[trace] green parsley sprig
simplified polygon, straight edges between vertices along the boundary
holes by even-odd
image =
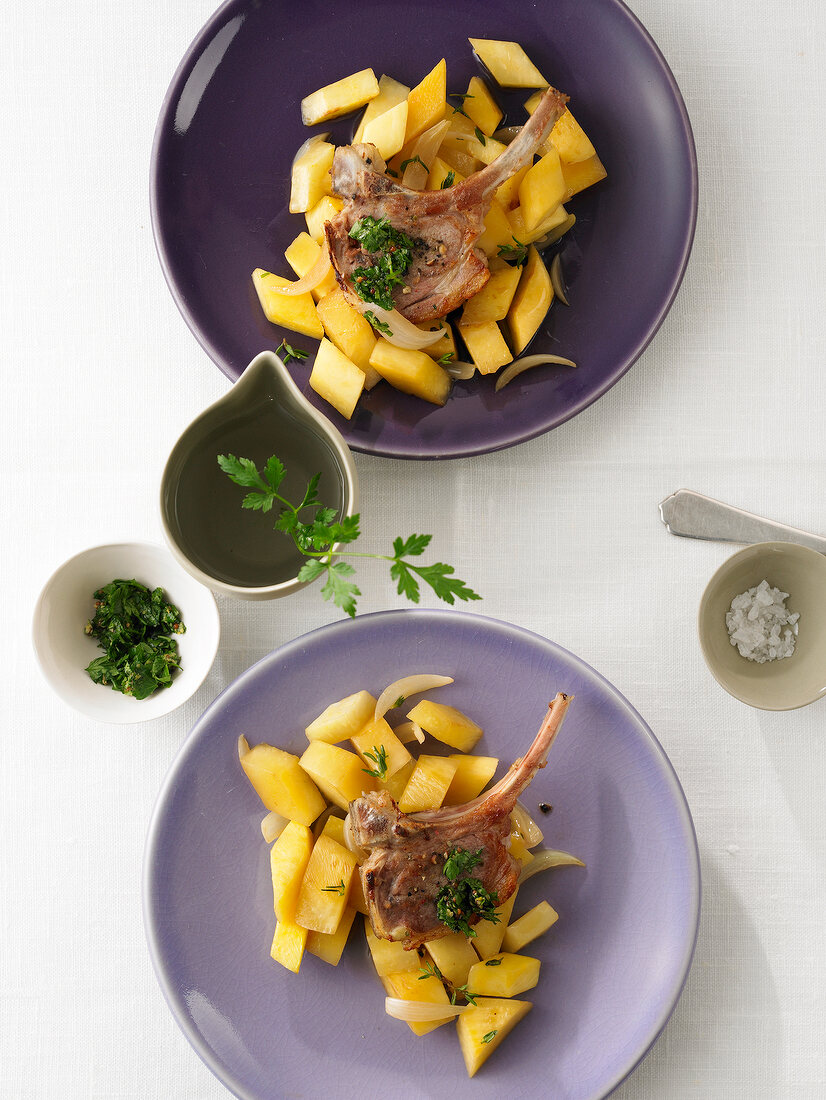
[[[265,513],[280,505],[273,528],[293,539],[296,547],[307,560],[297,574],[299,581],[308,582],[324,577],[321,594],[352,617],[356,614],[356,599],[362,593],[352,579],[355,571],[350,563],[343,560],[338,547],[356,542],[360,534],[360,514],[337,519],[336,509],[324,506],[318,494],[321,473],[310,479],[299,504],[288,501],[279,491],[287,471],[280,459],[273,454],[260,471],[252,459],[229,455],[217,455],[218,466],[236,484],[249,490],[243,498],[241,507]],[[389,562],[391,578],[397,583],[397,592],[416,604],[420,599],[420,582],[427,584],[441,600],[452,606],[456,601],[481,600],[480,596],[456,576],[453,566],[440,562],[427,565],[417,565],[407,559],[420,557],[431,541],[432,535],[411,534],[406,540],[398,537],[393,540],[393,553],[385,555],[347,551],[346,557],[373,558]]]

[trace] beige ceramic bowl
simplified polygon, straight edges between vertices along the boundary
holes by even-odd
[[[734,697],[754,707],[767,710],[787,710],[807,705],[826,694],[826,556],[806,547],[786,542],[766,542],[749,546],[730,557],[713,576],[701,599],[698,621],[699,635],[704,657],[715,679]],[[792,657],[761,664],[743,658],[730,642],[725,617],[735,596],[763,581],[790,594],[785,604],[789,609],[800,613],[799,631]]]

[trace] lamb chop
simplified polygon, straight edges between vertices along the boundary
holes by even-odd
[[[377,937],[402,941],[406,950],[414,949],[423,943],[449,934],[452,930],[443,923],[437,912],[437,897],[450,880],[445,873],[447,859],[456,851],[480,855],[471,872],[498,906],[508,899],[515,890],[521,867],[508,850],[507,843],[511,827],[509,818],[518,798],[544,763],[572,698],[561,693],[556,696],[531,747],[488,792],[466,804],[405,815],[386,791],[368,793],[351,802],[345,830],[350,847],[370,850],[360,870],[370,920]],[[468,915],[468,923],[477,922],[477,915]]]
[[[363,310],[364,304],[353,289],[352,278],[354,270],[371,266],[371,254],[349,235],[351,228],[364,217],[387,218],[391,226],[407,234],[416,243],[404,286],[397,287],[392,294],[395,308],[412,323],[443,317],[482,288],[490,277],[486,256],[476,246],[496,188],[530,162],[563,112],[568,97],[549,87],[533,114],[512,143],[492,163],[459,183],[438,191],[417,191],[406,188],[385,175],[385,163],[374,145],[364,143],[337,148],[332,167],[332,189],[346,201],[342,210],[324,226],[336,279],[351,304]]]

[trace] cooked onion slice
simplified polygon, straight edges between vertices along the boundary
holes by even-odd
[[[513,812],[514,821],[527,847],[532,848],[541,843],[544,838],[541,829],[521,802],[517,802]]]
[[[449,120],[442,120],[423,132],[414,144],[408,158],[413,162],[408,164],[404,171],[401,182],[403,186],[415,190],[424,190],[429,174],[429,167],[451,125]],[[416,157],[422,161],[427,168],[420,164]]]
[[[382,326],[379,330],[389,342],[401,348],[418,350],[431,345],[442,337],[442,328],[431,331],[422,331],[395,309],[388,311],[374,303],[365,302],[353,295],[350,302],[364,315],[368,312],[372,313],[376,319],[389,329],[388,333]]]
[[[475,364],[462,361],[456,361],[445,364],[444,368],[449,375],[455,380],[468,380],[473,377],[476,372],[476,368]]]
[[[557,226],[552,229],[542,237],[533,242],[534,246],[540,251],[559,240],[563,236],[572,228],[576,222],[576,216],[573,214],[568,214],[567,218]]]
[[[551,263],[550,276],[555,295],[565,306],[569,305],[561,265],[561,256],[558,252]]]
[[[279,814],[275,811],[271,811],[263,819],[261,823],[261,832],[266,843],[271,843],[281,834],[288,823],[288,819]]]
[[[576,363],[568,359],[558,356],[547,354],[537,354],[517,359],[499,374],[495,386],[497,392],[525,371],[541,365],[550,364],[577,367]]]
[[[239,736],[237,745],[239,760],[242,760],[250,751],[250,747],[246,738],[243,734]]]
[[[399,679],[386,687],[377,700],[375,708],[375,720],[381,718],[391,709],[397,706],[401,706],[411,695],[419,693],[454,682],[452,677],[435,674],[414,674]]]
[[[586,866],[583,862],[571,854],[559,850],[543,849],[534,855],[533,859],[523,867],[518,882],[520,886],[534,875],[542,871],[556,867],[569,865]]]
[[[321,248],[318,258],[309,270],[297,281],[284,285],[270,286],[269,289],[279,294],[292,296],[309,292],[321,283],[331,269],[331,261],[328,247],[325,240]]]
[[[436,1004],[429,1002],[410,1001],[386,996],[385,1003],[385,1009],[387,1016],[408,1022],[429,1022],[459,1016],[473,1006],[467,1005],[454,1005]]]
[[[416,722],[410,721],[406,721],[393,728],[393,731],[402,744],[408,744],[415,740],[419,743],[423,743],[425,739],[425,735],[422,729]]]

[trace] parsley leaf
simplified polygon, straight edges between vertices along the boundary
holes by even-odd
[[[374,312],[370,310],[366,310],[364,316],[374,329],[387,336],[392,336],[392,329],[387,323],[377,318]]]
[[[482,882],[468,873],[482,860],[482,848],[474,853],[464,849],[452,849],[446,859],[442,870],[448,883],[439,890],[436,903],[437,915],[442,924],[454,931],[459,931],[470,937],[475,937],[476,933],[469,920],[475,916],[498,924],[499,918],[495,912],[498,901],[497,895],[486,890]]]

